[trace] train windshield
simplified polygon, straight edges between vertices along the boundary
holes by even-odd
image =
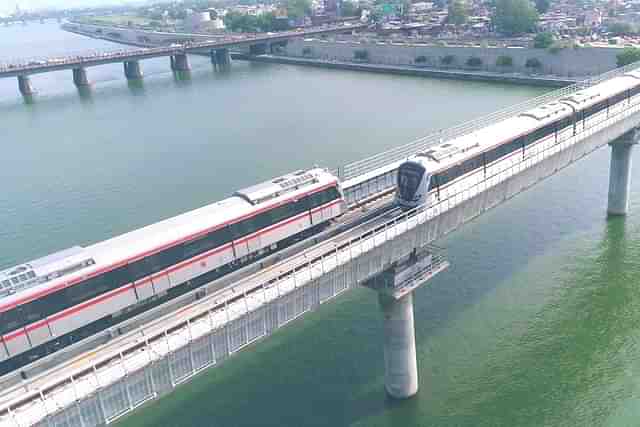
[[[398,191],[401,199],[406,200],[413,200],[423,177],[425,172],[425,168],[418,164],[410,162],[400,165],[398,172]]]

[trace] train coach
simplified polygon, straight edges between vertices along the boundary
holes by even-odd
[[[320,230],[343,213],[345,206],[342,189],[337,178],[323,169],[316,168],[292,173],[234,193],[230,198],[87,247],[75,247],[0,272],[0,374],[8,372],[61,347],[122,320],[126,314],[159,299],[198,287],[256,259]]]
[[[482,185],[492,185],[504,170],[522,162],[527,166],[541,160],[543,153],[557,148],[561,142],[567,140],[593,125],[619,114],[627,108],[640,102],[640,71],[634,71],[611,79],[504,120],[446,142],[410,157],[398,167],[396,201],[402,208],[411,209],[421,205],[434,205],[453,196],[461,191],[471,188],[480,191]]]

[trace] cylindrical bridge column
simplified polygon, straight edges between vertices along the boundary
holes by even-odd
[[[177,54],[172,56],[171,57],[171,66],[172,70],[177,71],[190,71],[191,67],[188,58],[187,54]]]
[[[73,78],[74,84],[78,87],[88,86],[89,82],[85,68],[75,68],[71,71],[73,71]]]
[[[414,319],[412,293],[409,293],[397,300],[379,292],[379,303],[384,316],[384,349],[385,371],[385,390],[392,397],[398,399],[408,398],[416,394],[418,390],[418,377],[415,342]]]
[[[229,66],[231,62],[230,54],[228,49],[216,49],[211,51],[211,63],[222,68]]]
[[[34,95],[35,92],[32,86],[31,81],[29,76],[25,75],[19,75],[18,77],[17,75],[18,83],[18,87],[20,92],[23,96],[28,97]]]
[[[129,80],[139,80],[143,78],[143,73],[139,61],[124,61],[124,69],[125,77]]]
[[[633,145],[637,143],[638,136],[640,136],[636,130],[632,130],[615,141],[610,143],[611,149],[611,156],[608,201],[608,215],[625,215],[628,210],[632,157],[631,159]]]

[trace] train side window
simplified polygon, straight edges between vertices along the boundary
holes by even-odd
[[[151,274],[151,269],[149,265],[145,262],[145,258],[132,263],[128,265],[129,274],[131,278],[131,280],[136,281],[141,279]]]
[[[6,312],[0,314],[0,334],[4,335],[17,329],[25,325],[24,321],[21,316],[20,307],[16,307]]]
[[[248,220],[244,220],[230,225],[230,229],[232,240],[236,240],[247,235],[251,233],[251,226]]]
[[[42,319],[47,316],[66,308],[63,303],[62,305],[53,302],[53,300],[61,300],[55,293],[39,299],[35,300],[23,305],[21,308],[25,319],[25,324],[30,324]]]
[[[282,221],[288,218],[288,212],[287,205],[283,205],[269,211],[271,225]]]
[[[208,234],[213,241],[214,247],[218,247],[226,244],[230,242],[231,240],[229,232],[229,228],[225,226],[225,227],[219,229]]]
[[[78,304],[86,301],[94,297],[105,293],[112,289],[104,274],[99,276],[95,277],[76,285],[66,288],[64,292],[69,305],[69,306]]]
[[[255,231],[262,229],[271,225],[271,216],[269,211],[267,211],[259,214],[251,218],[251,221]]]
[[[432,175],[430,178],[429,186],[428,187],[428,191],[430,191],[434,188],[438,186],[438,175]]]
[[[160,271],[180,261],[180,254],[181,248],[177,247],[172,247],[174,248],[169,248],[158,253],[150,256],[145,259],[149,267],[152,274]]]
[[[192,241],[182,244],[183,258],[188,259],[212,249],[216,246],[216,243],[211,235],[209,234]]]

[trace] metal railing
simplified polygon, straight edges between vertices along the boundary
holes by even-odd
[[[505,120],[521,113],[595,85],[609,79],[640,68],[640,61],[615,69],[595,77],[589,78],[577,83],[551,92],[478,118],[462,123],[451,128],[430,134],[409,143],[343,166],[334,171],[343,180],[349,179],[410,156],[438,144],[454,139],[481,129],[491,124]]]

